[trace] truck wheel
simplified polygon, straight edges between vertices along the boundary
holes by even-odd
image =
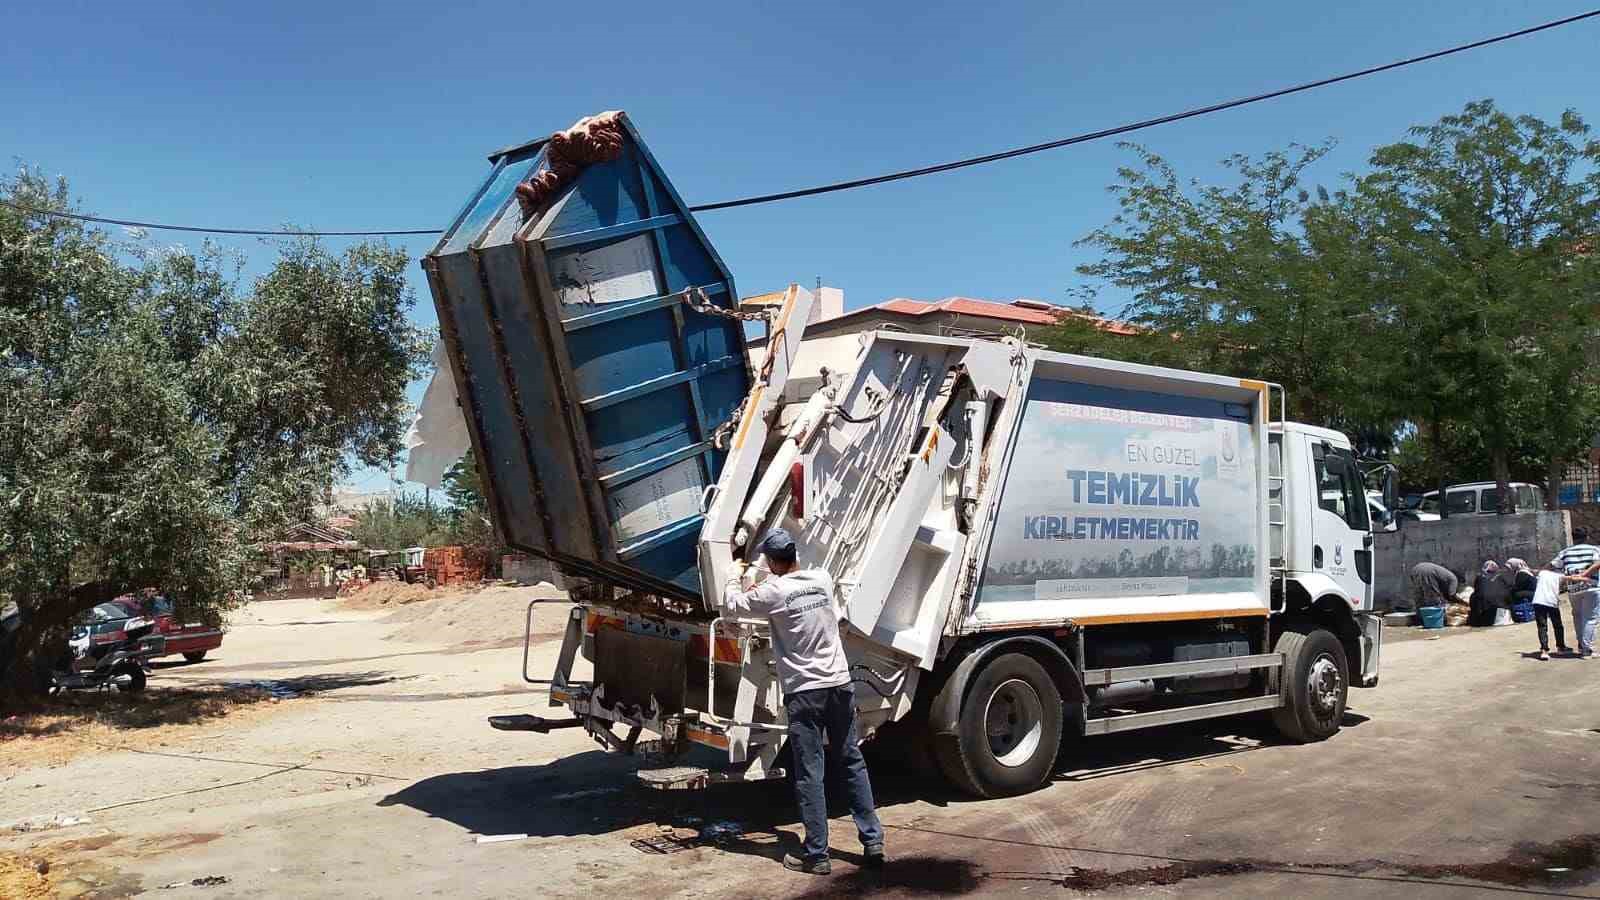
[[[188,652],[182,654],[184,659],[191,663],[197,663],[201,661],[206,657],[207,651],[201,649],[200,651]]]
[[[1310,628],[1304,631],[1286,631],[1277,638],[1275,650],[1284,656],[1282,675],[1285,704],[1272,712],[1274,724],[1283,736],[1295,742],[1306,743],[1324,740],[1338,731],[1345,711],[1349,684],[1347,659],[1342,645],[1333,634],[1323,628]]]
[[[935,742],[936,757],[942,771],[961,791],[988,798],[1026,793],[1044,784],[1050,773],[1060,747],[1063,723],[1063,708],[1058,688],[1048,672],[1030,656],[1020,653],[1005,653],[983,667],[965,691],[956,736]]]
[[[141,668],[132,667],[115,672],[112,677],[112,683],[119,692],[131,694],[136,694],[142,692],[146,686],[147,678]]]

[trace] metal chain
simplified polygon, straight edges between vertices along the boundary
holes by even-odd
[[[726,440],[733,432],[742,418],[748,397],[735,408],[729,419],[716,427],[710,435],[710,441],[716,450],[721,451],[726,449]]]
[[[740,321],[751,321],[770,322],[772,315],[770,309],[754,312],[743,312],[736,310],[725,309],[714,304],[699,286],[690,286],[681,292],[683,302],[692,309],[701,314]]]
[[[700,314],[737,321],[757,321],[770,325],[773,317],[771,310],[747,312],[725,309],[714,304],[699,286],[690,286],[680,292],[680,299],[684,304]],[[742,418],[748,398],[747,396],[733,412],[729,419],[713,429],[710,438],[713,447],[719,450],[725,449],[725,442],[735,429]],[[760,372],[763,380],[769,375],[772,363],[769,338],[769,357]]]

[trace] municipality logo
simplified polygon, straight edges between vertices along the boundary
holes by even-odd
[[[1335,565],[1342,565],[1342,544],[1336,544],[1333,559]]]

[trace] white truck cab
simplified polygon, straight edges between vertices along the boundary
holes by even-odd
[[[1373,611],[1374,587],[1373,525],[1361,467],[1349,439],[1338,431],[1289,421],[1273,425],[1269,440],[1270,464],[1275,485],[1281,477],[1285,495],[1281,514],[1274,501],[1272,547],[1280,582],[1274,597],[1274,611],[1293,611],[1298,607],[1332,614],[1335,609],[1355,615],[1350,621],[1358,630],[1340,629],[1353,672],[1362,672],[1362,686],[1376,685],[1381,631]],[[1314,493],[1314,500],[1293,496],[1299,489]]]

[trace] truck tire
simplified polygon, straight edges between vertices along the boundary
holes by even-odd
[[[1016,795],[1036,789],[1048,779],[1060,748],[1064,714],[1060,694],[1053,678],[1035,659],[1023,653],[1004,653],[983,666],[965,690],[956,734],[937,736],[933,746],[940,769],[959,790],[984,798]]]
[[[1298,743],[1309,743],[1328,739],[1340,729],[1346,706],[1349,685],[1348,662],[1342,645],[1335,635],[1325,629],[1309,626],[1299,626],[1302,630],[1289,630],[1279,635],[1274,648],[1284,656],[1282,675],[1285,704],[1272,712],[1274,724],[1283,736]]]

